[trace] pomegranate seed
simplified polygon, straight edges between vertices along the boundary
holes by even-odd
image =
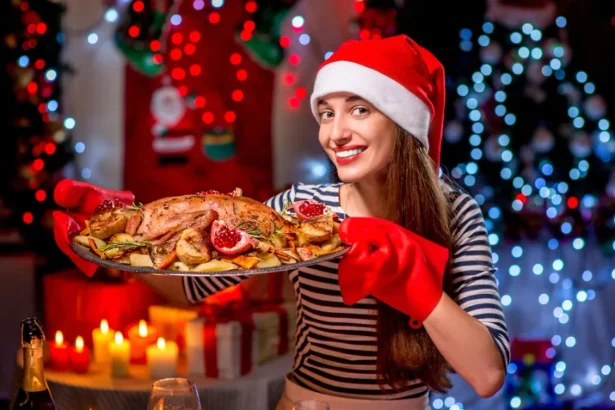
[[[216,246],[224,248],[232,248],[240,241],[242,237],[240,233],[236,230],[232,230],[227,228],[228,227],[222,226],[216,234],[215,238]]]
[[[325,206],[323,204],[317,203],[303,203],[305,204],[301,204],[299,208],[299,212],[307,217],[309,217],[318,216],[323,214],[325,210]]]

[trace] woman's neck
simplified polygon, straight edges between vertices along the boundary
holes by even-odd
[[[384,213],[384,209],[382,197],[382,181],[363,181],[356,183],[346,183],[341,187],[340,194],[340,205],[349,216],[358,216],[383,217]]]

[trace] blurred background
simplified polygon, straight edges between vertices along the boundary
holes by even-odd
[[[309,110],[309,96],[318,65],[346,39],[384,37],[405,32],[434,53],[446,67],[448,93],[442,169],[478,200],[488,225],[503,304],[514,346],[506,387],[491,400],[481,400],[459,379],[447,395],[433,395],[434,409],[576,408],[615,409],[615,305],[615,138],[611,122],[615,121],[615,7],[614,0],[498,0],[455,2],[440,0],[65,0],[5,0],[0,7],[0,99],[2,186],[0,201],[0,297],[2,301],[0,341],[0,390],[8,397],[19,320],[33,313],[49,319],[67,314],[66,300],[73,298],[67,285],[51,288],[46,279],[72,266],[56,248],[50,227],[54,185],[62,178],[78,179],[109,188],[132,190],[140,202],[210,189],[228,191],[239,185],[247,196],[264,200],[295,182],[330,182],[336,177],[317,140],[317,125]],[[102,286],[117,279],[108,275],[91,278],[88,283]]]

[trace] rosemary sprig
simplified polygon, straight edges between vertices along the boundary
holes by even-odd
[[[283,207],[281,211],[279,212],[283,214],[287,212],[288,208],[292,205],[292,202],[285,200],[283,204]]]
[[[127,209],[134,210],[136,211],[143,207],[143,205],[140,201],[138,204],[133,203],[132,205],[128,206],[127,205]]]
[[[245,221],[243,221],[236,225],[235,229],[238,229],[244,231],[256,239],[264,239],[264,238],[261,231],[253,227],[255,226],[249,222]]]
[[[144,241],[129,241],[125,242],[111,243],[99,249],[101,252],[105,252],[111,249],[120,248],[137,248],[149,246],[152,242]]]
[[[268,241],[271,242],[272,242],[274,236],[275,237],[277,235],[281,235],[282,233],[281,231],[276,228],[273,233],[269,236]]]

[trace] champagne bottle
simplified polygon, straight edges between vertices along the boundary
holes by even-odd
[[[42,410],[55,410],[56,408],[46,382],[44,374],[43,363],[43,346],[45,339],[44,333],[38,318],[32,317],[21,321],[21,341],[23,352],[24,366],[22,383],[13,406],[13,410],[19,409]]]

